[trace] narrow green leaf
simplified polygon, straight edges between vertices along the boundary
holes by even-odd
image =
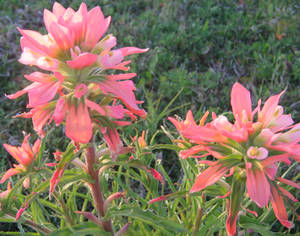
[[[273,236],[274,234],[274,233],[268,230],[267,229],[266,227],[261,225],[252,223],[245,223],[241,225],[243,226],[242,227],[246,229],[248,229],[248,228],[255,231],[256,233],[257,231],[260,235],[265,236]]]
[[[39,203],[46,207],[47,207],[59,214],[63,214],[63,213],[58,205],[50,202],[46,200],[42,199],[37,200],[39,201]]]
[[[274,235],[270,230],[270,226],[262,223],[258,221],[260,220],[253,218],[249,218],[251,217],[241,215],[240,218],[239,223],[243,228],[247,229],[249,228],[259,233],[263,236],[270,236]]]
[[[163,165],[160,164],[158,165],[160,170],[162,173],[164,177],[167,181],[170,187],[173,192],[176,192],[176,189],[173,183],[173,182],[164,168]]]
[[[109,218],[117,216],[122,216],[131,217],[135,219],[140,220],[153,226],[167,233],[170,232],[186,232],[186,229],[178,222],[173,221],[168,219],[154,214],[148,210],[142,210],[141,208],[133,206],[134,207],[127,206],[123,206],[125,207],[119,208],[121,209],[113,208],[109,211],[105,217],[105,218]]]
[[[206,32],[208,28],[209,22],[209,20],[206,20],[202,28],[202,32]]]
[[[38,236],[41,234],[37,233],[29,232],[24,233],[20,232],[8,232],[0,231],[0,235],[8,235],[19,236],[17,235],[26,236]]]
[[[30,203],[30,207],[32,216],[33,217],[33,221],[38,223],[39,224],[44,223],[42,222],[47,222],[44,216],[44,214],[43,210],[38,202],[38,199],[36,199]]]
[[[180,94],[181,94],[184,89],[185,88],[181,88],[178,92],[167,105],[164,109],[159,115],[159,120],[164,117],[168,114],[170,113],[169,108],[175,101]]]
[[[47,138],[47,133],[46,135],[41,141],[41,143],[37,157],[37,165],[40,166],[42,162],[43,156],[46,146],[46,143],[45,145]]]
[[[0,217],[0,222],[11,223],[15,223],[16,222],[15,218],[7,218],[4,216],[5,217]]]
[[[71,236],[75,236],[92,235],[99,236],[97,235],[106,236],[110,236],[113,234],[103,231],[105,230],[100,229],[99,226],[92,222],[83,222],[80,224],[78,224],[71,227],[58,229],[58,230],[53,231],[49,236],[67,236],[65,235]]]
[[[178,152],[182,149],[176,145],[170,144],[157,144],[155,145],[149,146],[147,147],[151,150],[162,149],[166,149],[173,150],[177,152]]]

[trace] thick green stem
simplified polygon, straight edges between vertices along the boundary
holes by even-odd
[[[86,149],[86,154],[85,158],[86,162],[87,172],[90,175],[93,180],[93,182],[89,183],[89,187],[90,187],[95,206],[98,212],[98,217],[100,218],[104,216],[105,215],[104,204],[103,194],[102,193],[99,178],[99,170],[94,170],[94,165],[96,162],[95,148],[93,144],[91,142],[91,146]],[[103,222],[104,229],[108,232],[111,232],[114,236],[111,220],[106,220],[108,221]]]

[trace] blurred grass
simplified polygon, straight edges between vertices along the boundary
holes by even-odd
[[[204,1],[194,0],[129,0],[125,1],[91,0],[86,2],[89,8],[100,5],[105,16],[112,15],[112,23],[107,33],[113,33],[118,38],[118,47],[127,46],[136,46],[142,48],[150,48],[150,52],[132,57],[131,71],[138,74],[134,80],[137,87],[137,96],[139,100],[145,100],[144,108],[151,111],[151,117],[157,117],[182,88],[183,90],[170,108],[186,104],[182,109],[172,112],[183,117],[188,109],[192,109],[197,119],[206,110],[221,113],[230,109],[230,91],[234,81],[239,81],[251,91],[255,105],[259,98],[265,99],[271,95],[279,92],[286,88],[286,92],[280,103],[293,117],[296,122],[300,122],[300,25],[300,4],[298,0],[208,0]],[[4,94],[13,93],[27,85],[22,76],[31,70],[17,62],[21,52],[19,44],[20,35],[16,28],[32,29],[45,33],[42,20],[43,8],[51,9],[54,1],[50,0],[29,0],[25,1],[15,0],[8,1],[0,0],[0,123],[1,127],[0,132],[0,173],[13,163],[1,146],[3,143],[18,144],[22,141],[21,131],[31,132],[31,121],[23,119],[11,119],[12,116],[25,110],[26,96],[12,101],[5,98]],[[61,129],[54,134],[50,147],[61,146],[63,142]],[[76,0],[61,0],[61,4],[77,9],[82,1]],[[140,130],[150,128],[155,132],[150,120],[140,122],[136,127]],[[125,131],[131,135],[135,134],[131,127]],[[165,161],[171,165],[174,158]],[[159,136],[160,142],[166,138]],[[161,121],[155,126],[159,127]]]

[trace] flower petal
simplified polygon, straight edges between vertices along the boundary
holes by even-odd
[[[107,17],[105,20],[101,10],[98,6],[90,10],[87,14],[87,26],[84,45],[88,48],[93,48],[95,45],[106,31],[107,30],[109,26],[111,21],[111,17]]]
[[[27,93],[32,89],[33,89],[39,85],[39,83],[33,83],[23,89],[19,91],[14,94],[6,95],[7,98],[11,99],[15,99],[25,94],[26,93]]]
[[[285,189],[279,186],[277,186],[281,193],[287,197],[291,200],[295,202],[298,202],[298,200],[289,192]]]
[[[7,186],[7,190],[4,191],[0,193],[0,200],[3,199],[7,198],[9,194],[11,191],[11,182],[8,182]],[[1,204],[0,202],[0,206],[1,208]]]
[[[49,51],[50,43],[50,41],[49,41],[39,33],[35,31],[29,30],[23,30],[19,28],[18,27],[19,32],[23,35],[24,39],[26,39],[26,45],[30,45],[30,47],[28,47],[34,51],[36,51],[33,49],[37,49],[38,51],[36,52],[43,55],[47,55]],[[32,44],[32,48],[31,46]]]
[[[9,154],[19,163],[21,163],[22,154],[20,148],[7,144],[3,144],[4,147]]]
[[[267,127],[272,119],[275,112],[277,108],[279,101],[280,98],[285,91],[284,91],[279,94],[272,96],[266,101],[261,111],[258,112],[258,121],[263,123],[263,127]]]
[[[242,122],[242,119],[246,118],[249,120],[247,121],[252,121],[252,108],[250,92],[244,87],[239,83],[236,82],[233,86],[231,93],[231,103],[233,114],[236,120]],[[245,113],[247,117],[245,117],[244,113]]]
[[[66,118],[66,136],[70,138],[72,140],[79,143],[88,143],[92,137],[93,132],[92,127],[92,125],[87,106],[84,103],[80,102],[77,107],[74,105],[69,106],[69,111]]]
[[[75,12],[75,13],[68,23],[68,27],[74,32],[75,41],[77,44],[83,40],[85,36],[86,32],[87,24],[87,7],[85,3],[83,1],[80,6],[77,12]]]
[[[86,105],[90,108],[96,111],[103,116],[107,115],[106,114],[106,113],[103,108],[96,103],[91,101],[87,99],[86,100]]]
[[[218,163],[208,168],[203,172],[199,174],[195,182],[190,191],[190,193],[198,192],[199,191],[213,184],[219,180],[229,169],[231,167],[224,166],[221,164]]]
[[[58,19],[57,16],[50,11],[46,9],[44,9],[43,19],[44,21],[45,26],[48,32],[50,32],[50,26],[53,22],[57,23]]]
[[[102,66],[104,70],[110,69],[114,69],[115,67],[116,66],[121,63],[124,58],[123,54],[122,54],[121,50],[113,50],[108,52],[100,58],[100,63]]]
[[[24,165],[22,166],[27,166],[31,164],[34,157],[34,154],[30,145],[29,144],[28,139],[30,136],[30,134],[26,135],[20,148],[21,152],[20,164]]]
[[[185,159],[198,153],[202,151],[206,151],[207,150],[206,146],[202,145],[198,145],[194,146],[187,150],[184,150],[180,151],[179,156],[184,159]],[[206,154],[203,156],[207,156]]]
[[[191,126],[193,127],[189,127],[182,131],[182,135],[186,138],[193,140],[193,141],[201,143],[202,142],[213,142],[220,141],[220,139],[225,138],[220,133],[220,132],[213,127],[199,126]]]
[[[148,201],[148,204],[152,204],[156,202],[166,200],[166,196],[164,195],[163,195],[162,196],[152,199]]]
[[[276,179],[281,182],[285,184],[289,185],[298,189],[300,189],[300,185],[290,180],[279,177],[276,178]]]
[[[278,167],[277,164],[274,163],[268,166],[264,167],[264,170],[269,179],[273,181],[275,178],[277,174]]]
[[[268,203],[270,195],[270,186],[268,181],[262,169],[257,168],[253,169],[249,167],[247,167],[247,187],[248,193],[251,199],[260,207],[266,206]]]
[[[61,166],[63,167],[58,167],[53,174],[50,180],[50,184],[49,197],[52,194],[55,188],[58,184],[63,174],[65,167],[66,166]]]
[[[55,97],[56,94],[60,85],[60,83],[58,82],[51,82],[49,83],[40,83],[36,86],[28,91],[28,95],[29,99],[28,107],[33,107],[44,104],[48,102]]]
[[[129,110],[138,115],[142,117],[146,115],[146,112],[143,110],[138,108],[137,103],[135,96],[133,92],[135,89],[134,85],[132,81],[121,81],[119,82],[111,80],[107,80],[100,83],[98,83],[99,87],[105,92],[109,92],[113,94],[119,98],[126,106]]]
[[[47,108],[48,103],[37,107],[31,110],[32,116],[32,120],[34,128],[34,130],[38,132],[39,134],[43,136],[44,134],[43,127],[51,117],[52,115],[52,114],[51,110]]]
[[[282,196],[281,196],[273,185],[271,185],[271,201],[274,213],[275,213],[276,217],[280,222],[283,225],[288,228],[291,228],[293,225],[293,223],[289,221],[288,220],[287,212],[286,211],[283,200]]]
[[[101,126],[101,131],[107,144],[109,148],[111,153],[111,157],[113,161],[116,161],[118,156],[121,152],[123,147],[123,144],[116,129],[114,128],[108,128],[110,127],[102,128]]]
[[[142,49],[135,47],[125,47],[120,49],[124,57],[132,54],[143,53],[147,52],[149,49],[150,48]]]
[[[28,75],[24,75],[25,78],[30,81],[35,82],[43,83],[47,83],[55,81],[55,77],[52,75],[39,72],[34,72]]]
[[[17,174],[21,173],[21,171],[15,168],[11,168],[7,170],[4,174],[0,181],[0,184],[3,184],[6,180],[12,176],[16,175]]]
[[[41,143],[41,140],[38,138],[35,142],[32,148],[32,150],[35,155],[38,154]]]
[[[106,106],[105,108],[108,112],[108,116],[109,116],[116,119],[120,119],[124,118],[124,109],[122,105],[116,105],[114,106]]]
[[[82,53],[74,59],[72,60],[67,61],[67,64],[74,69],[81,69],[85,67],[87,67],[91,65],[97,61],[98,55],[97,55],[90,53]]]
[[[55,41],[58,45],[60,49],[65,50],[72,48],[73,48],[74,44],[74,34],[69,28],[62,26],[62,25],[55,22],[52,22],[50,26],[49,27],[49,31]]]
[[[270,166],[276,162],[285,162],[289,161],[288,156],[289,158],[289,154],[287,153],[278,155],[272,156],[270,156],[267,158],[261,161],[261,163],[263,167],[267,167]]]
[[[130,79],[136,76],[136,73],[126,73],[128,74],[124,74],[110,75],[106,75],[107,80],[108,79],[115,80],[125,80]]]
[[[57,102],[56,105],[55,110],[53,116],[54,122],[55,120],[56,125],[58,125],[62,122],[65,117],[66,110],[65,99],[64,97],[60,97]]]
[[[164,184],[164,180],[162,176],[158,171],[153,168],[150,168],[145,170],[152,175],[155,179],[159,181],[163,184]]]
[[[21,216],[26,209],[22,207],[21,207],[16,214],[16,219],[14,220],[18,221]]]
[[[55,2],[53,6],[53,10],[52,10],[55,16],[58,17],[63,16],[66,10],[60,3],[56,2]]]

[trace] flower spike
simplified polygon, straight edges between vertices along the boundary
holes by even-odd
[[[175,126],[184,140],[178,142],[181,150],[179,155],[184,158],[190,157],[203,158],[210,155],[215,159],[203,160],[198,163],[209,164],[209,167],[202,171],[198,176],[189,193],[198,192],[215,183],[223,177],[227,180],[231,175],[234,180],[238,176],[244,176],[238,178],[231,184],[233,189],[238,183],[241,190],[238,195],[242,196],[246,190],[250,198],[257,206],[262,207],[268,206],[270,201],[277,219],[286,227],[292,227],[292,223],[288,221],[288,217],[284,205],[283,196],[295,202],[294,196],[282,187],[277,185],[276,180],[300,189],[299,185],[292,181],[280,178],[277,173],[278,167],[278,163],[282,162],[289,165],[292,159],[299,162],[300,147],[299,143],[300,139],[300,124],[294,124],[290,114],[287,115],[283,113],[283,108],[278,105],[280,98],[285,91],[270,97],[265,103],[261,111],[260,106],[262,101],[259,100],[257,107],[252,111],[251,93],[239,83],[234,83],[231,93],[231,103],[234,120],[232,123],[223,115],[218,116],[212,112],[212,121],[207,123],[200,121],[200,125],[196,125],[189,110],[186,120],[181,122],[173,118],[168,118]],[[235,235],[236,229],[236,222],[240,204],[238,200],[236,191],[231,189],[231,198],[228,208],[228,217],[226,223],[226,228],[228,235]],[[225,173],[230,170],[229,174]]]

